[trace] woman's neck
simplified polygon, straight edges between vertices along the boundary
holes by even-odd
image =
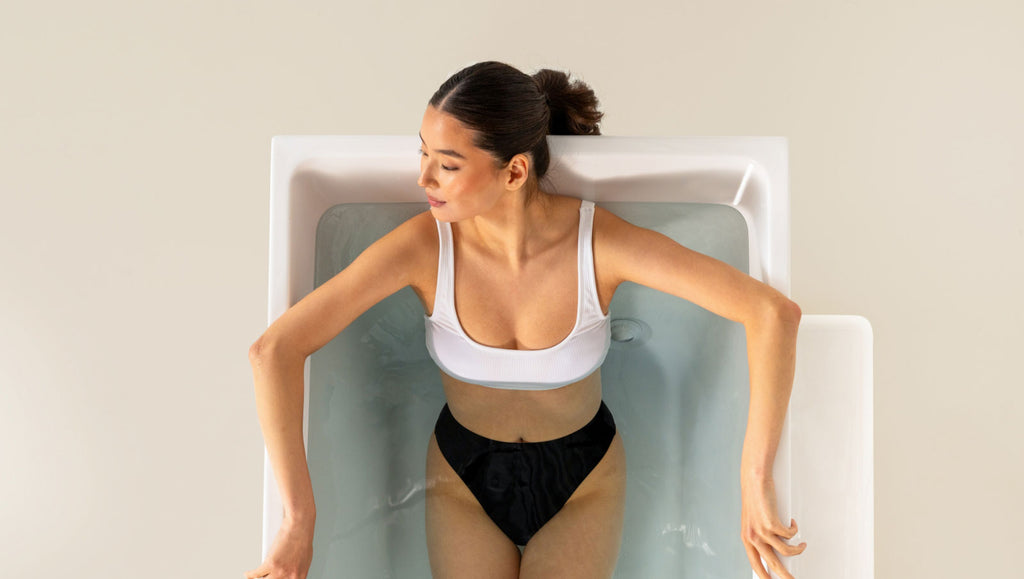
[[[518,269],[533,256],[546,250],[558,238],[558,230],[552,226],[558,204],[556,196],[538,190],[532,197],[529,203],[525,204],[525,192],[511,192],[503,197],[487,212],[459,223],[459,230],[464,238],[483,250],[507,262],[511,268]]]

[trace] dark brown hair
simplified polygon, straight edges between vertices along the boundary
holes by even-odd
[[[529,153],[533,160],[531,174],[534,185],[528,188],[527,204],[536,190],[536,183],[546,175],[551,160],[546,135],[600,135],[599,123],[604,114],[598,110],[599,103],[593,90],[581,80],[571,80],[565,72],[543,68],[531,76],[507,64],[494,61],[486,61],[469,66],[454,74],[443,83],[428,103],[440,111],[451,115],[474,133],[474,145],[492,154],[499,167],[504,167],[516,154]]]

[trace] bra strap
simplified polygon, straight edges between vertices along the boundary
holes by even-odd
[[[593,232],[594,202],[587,200],[583,200],[581,207],[580,239],[581,245],[579,249],[580,261],[579,268],[582,295],[578,296],[583,306],[583,320],[584,324],[591,319],[603,317],[597,292],[593,250]]]
[[[437,281],[435,293],[434,310],[431,317],[439,320],[443,318],[447,320],[452,317],[451,313],[454,308],[453,283],[453,249],[451,224],[435,219],[437,224],[439,239],[439,252]],[[440,309],[440,317],[438,314]]]

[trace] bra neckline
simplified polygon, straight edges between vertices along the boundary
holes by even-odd
[[[569,334],[557,343],[546,348],[538,349],[501,348],[482,344],[471,338],[464,329],[458,315],[454,297],[455,288],[454,279],[454,236],[451,237],[452,243],[448,246],[451,253],[450,268],[450,273],[452,281],[451,288],[451,310],[454,324],[460,336],[476,348],[490,351],[536,353],[555,351],[565,345],[578,331],[582,317],[584,293],[583,288],[582,269],[583,265],[581,261],[583,253],[580,247],[583,235],[583,223],[582,212],[586,202],[582,199],[578,210],[580,216],[578,226],[576,269],[577,271],[577,301],[576,316],[573,327]],[[433,321],[433,315],[437,313],[436,289],[434,308],[430,316],[424,315],[427,319]],[[445,222],[450,232],[451,227],[449,222]]]

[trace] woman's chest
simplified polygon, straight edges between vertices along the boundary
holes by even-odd
[[[527,350],[536,350],[548,348],[560,342],[571,333],[576,324],[579,295],[577,263],[575,256],[562,253],[538,257],[516,269],[482,258],[467,257],[456,261],[453,284],[454,309],[463,331],[477,343],[493,347]]]

